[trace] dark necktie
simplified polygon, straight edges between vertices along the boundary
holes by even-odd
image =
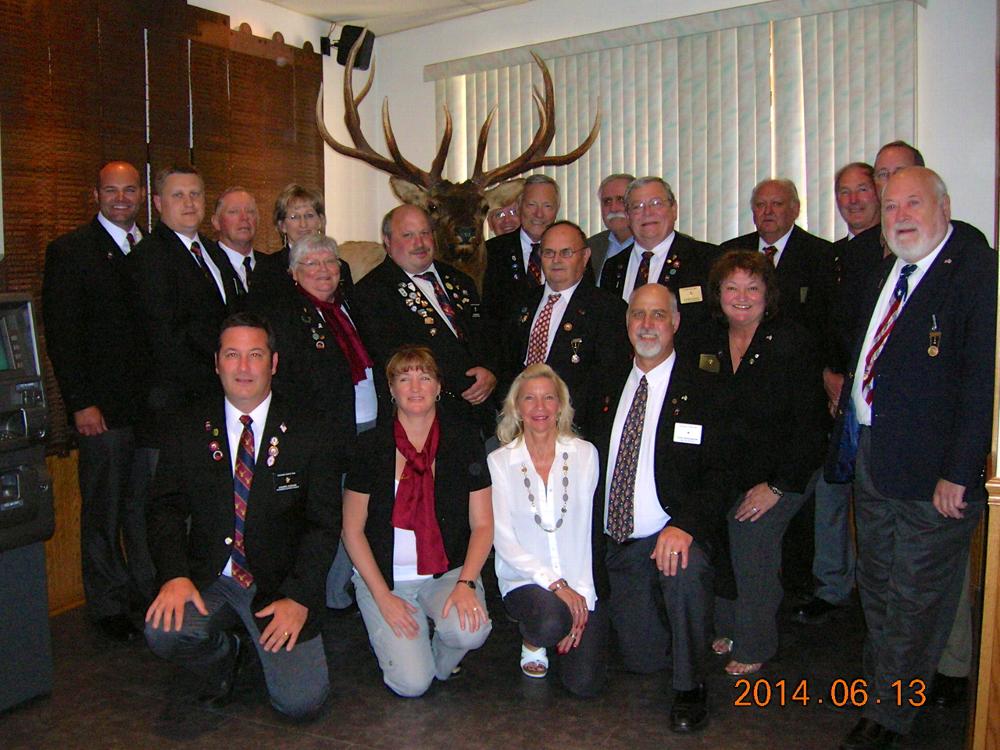
[[[460,341],[464,341],[465,337],[454,309],[449,298],[445,292],[433,271],[427,271],[415,276],[432,284],[434,293],[443,313],[449,320],[455,332],[456,336]]]
[[[255,446],[253,433],[251,428],[252,418],[248,415],[242,415],[239,420],[244,426],[241,434],[237,451],[234,475],[234,536],[231,554],[231,576],[245,588],[249,588],[253,581],[253,576],[249,570],[246,555],[244,533],[247,504],[253,480],[255,463],[254,454]]]
[[[900,270],[900,274],[893,293],[893,299],[885,315],[876,332],[871,346],[865,360],[865,366],[862,384],[862,393],[867,403],[871,406],[875,387],[874,366],[886,343],[891,333],[908,293],[908,277],[916,270],[917,266],[913,264],[906,264]]]
[[[648,391],[647,378],[643,375],[633,397],[620,438],[618,451],[609,492],[607,525],[609,534],[614,541],[621,544],[630,537],[634,528],[634,492]]]
[[[769,246],[764,248],[763,252],[768,260],[769,260],[773,268],[776,266],[775,258],[778,251],[778,248],[774,246]]]
[[[557,293],[549,295],[546,303],[539,315],[530,335],[525,366],[531,365],[545,361],[548,344],[549,330],[552,313],[555,303],[561,298],[561,294]]]
[[[654,252],[646,250],[642,254],[641,259],[633,288],[633,291],[648,283],[651,259]]]
[[[135,246],[136,242],[131,232],[127,232],[126,237],[129,247],[130,252]]]
[[[536,284],[542,284],[542,269],[540,259],[540,242],[532,242],[529,256],[528,271],[530,275],[534,280]]]
[[[249,291],[252,270],[252,263],[251,258],[248,254],[243,260],[244,275],[245,279],[244,286],[244,291]]]

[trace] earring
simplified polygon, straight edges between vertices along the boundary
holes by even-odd
[[[396,400],[395,396],[391,395],[390,396],[390,400],[391,404],[395,405],[396,404]]]
[[[441,398],[441,394],[439,393],[438,393],[435,400],[436,402],[440,402]]]

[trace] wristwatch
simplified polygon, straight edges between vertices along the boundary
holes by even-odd
[[[783,496],[784,492],[772,484],[768,483],[767,486],[770,491],[776,495],[779,499]]]
[[[460,579],[456,582],[459,584],[465,584],[471,589],[476,590],[476,584],[474,580],[466,579]]]

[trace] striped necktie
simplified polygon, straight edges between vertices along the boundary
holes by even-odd
[[[872,404],[876,380],[874,372],[874,366],[884,347],[901,312],[902,307],[908,293],[908,277],[916,270],[917,266],[913,264],[907,264],[901,268],[898,280],[893,295],[892,301],[882,321],[877,329],[871,346],[865,360],[865,366],[862,384],[862,392],[867,403]]]
[[[252,418],[248,415],[241,415],[240,422],[244,425],[240,438],[237,452],[234,475],[234,538],[231,553],[232,567],[231,565],[232,577],[246,589],[254,582],[247,563],[244,535],[247,506],[254,473],[255,461],[254,455],[255,447],[253,432],[251,428]]]

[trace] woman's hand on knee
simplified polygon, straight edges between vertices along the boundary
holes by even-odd
[[[397,637],[404,637],[412,640],[416,638],[419,633],[419,626],[413,615],[418,612],[417,608],[391,592],[388,592],[375,602],[383,618]]]
[[[476,595],[476,591],[463,582],[458,582],[444,604],[441,617],[446,618],[451,608],[455,608],[459,619],[460,629],[471,632],[475,632],[489,621],[488,614]]]
[[[586,599],[569,586],[565,586],[558,589],[554,592],[559,599],[565,604],[570,611],[573,619],[573,623],[572,628],[582,630],[588,620],[589,612]]]

